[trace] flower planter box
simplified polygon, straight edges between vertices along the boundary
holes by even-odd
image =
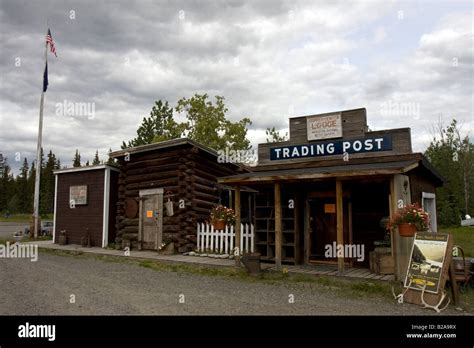
[[[375,248],[375,250],[369,253],[370,263],[370,268],[371,272],[381,275],[394,274],[395,270],[394,263],[394,258],[392,257],[390,248]]]
[[[225,220],[218,220],[213,223],[214,230],[224,230],[225,228]]]
[[[417,230],[416,226],[414,224],[410,223],[401,223],[397,225],[399,233],[400,236],[405,237],[413,237],[415,234]]]

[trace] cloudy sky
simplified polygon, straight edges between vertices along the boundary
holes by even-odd
[[[192,96],[195,92],[225,96],[230,118],[235,121],[247,115],[253,120],[248,134],[253,144],[265,142],[265,127],[288,128],[288,117],[366,107],[371,129],[411,127],[415,151],[423,151],[429,143],[434,125],[457,118],[466,133],[474,129],[473,112],[474,59],[473,32],[473,6],[471,1],[267,1],[85,1],[40,1],[0,0],[0,150],[16,170],[20,165],[19,157],[35,158],[39,108],[44,66],[44,37],[49,23],[59,58],[48,52],[49,86],[45,95],[43,147],[56,153],[64,165],[70,166],[75,149],[79,149],[84,161],[92,158],[97,148],[101,158],[105,159],[108,149],[118,150],[122,141],[133,137],[142,118],[148,114],[156,99],[164,99],[174,105],[179,98]],[[64,105],[75,106],[86,102],[87,110],[62,110]]]

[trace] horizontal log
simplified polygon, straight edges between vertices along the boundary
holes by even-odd
[[[196,168],[195,170],[194,168],[194,176],[197,177],[203,178],[210,181],[215,183],[217,180],[216,181],[216,176],[208,173],[205,169],[206,168],[200,169]]]
[[[219,195],[217,194],[218,193],[210,195],[212,194],[203,193],[198,191],[195,191],[194,194],[197,199],[205,200],[208,201],[213,202],[217,200],[218,201],[219,199]]]
[[[138,240],[138,233],[122,233],[121,238],[125,240],[130,240],[134,241]]]
[[[189,153],[190,149],[183,149],[169,150],[170,149],[159,152],[155,152],[155,151],[137,154],[130,154],[130,160],[125,162],[124,163],[127,169],[127,170],[135,168],[141,163],[145,163],[145,165],[149,165],[150,161],[156,161],[156,160],[169,158],[176,160],[176,158],[180,158],[186,156],[187,153]]]
[[[138,233],[138,226],[126,226],[121,229],[122,234],[123,233]]]
[[[136,175],[128,177],[127,178],[126,180],[127,188],[130,183],[135,183],[149,181],[159,180],[171,178],[176,178],[177,176],[177,172],[175,171],[168,171],[160,172],[162,171],[153,173],[146,174]]]
[[[177,225],[163,225],[163,232],[169,233],[173,233],[178,232],[180,231],[180,227]]]
[[[199,183],[206,186],[211,187],[215,187],[216,183],[216,180],[209,180],[202,177],[196,176],[195,177],[195,183]]]
[[[121,222],[126,226],[138,226],[139,224],[139,218],[126,218]]]
[[[129,170],[127,173],[127,178],[128,178],[132,176],[150,173],[160,172],[173,170],[176,171],[180,168],[179,167],[175,159],[174,162],[167,164],[148,165],[143,167],[135,168],[137,169]]]
[[[195,182],[194,185],[194,190],[195,190],[207,193],[213,193],[218,191],[216,187],[215,186],[211,186],[203,185],[199,183]]]
[[[215,202],[211,202],[194,198],[195,199],[192,199],[191,203],[194,208],[194,206],[199,207],[211,207],[215,205],[216,204]]]
[[[196,207],[193,207],[193,211],[197,213],[196,214],[197,216],[202,215],[204,214],[209,215],[210,211],[210,209],[201,207],[194,206]]]
[[[207,159],[202,157],[199,157],[196,161],[196,168],[200,169],[207,168],[206,170],[210,171],[214,175],[219,176],[223,176],[235,174],[235,169],[232,169],[227,166],[231,165],[234,166],[234,165],[226,163],[219,163],[217,160],[213,161]]]
[[[158,180],[151,182],[146,182],[130,184],[127,187],[128,190],[139,189],[160,188],[160,187],[169,186],[174,186],[176,183],[176,179],[168,179],[164,180]]]

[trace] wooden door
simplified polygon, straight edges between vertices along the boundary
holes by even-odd
[[[152,189],[148,190],[140,190],[140,209],[139,232],[139,244],[142,249],[148,249],[157,250],[162,243],[163,235],[163,189]]]
[[[336,199],[329,197],[322,197],[318,199],[307,200],[306,209],[308,213],[306,217],[306,223],[307,229],[305,232],[307,236],[306,240],[307,260],[329,261],[337,262],[337,257],[326,257],[326,245],[334,246],[335,241],[337,244],[337,226]],[[345,198],[343,201],[343,227],[344,243],[350,243],[349,232],[349,225],[348,202]]]

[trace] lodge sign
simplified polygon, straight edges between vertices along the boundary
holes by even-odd
[[[318,140],[334,138],[338,138],[342,137],[342,130],[341,113],[334,113],[329,115],[321,116],[311,116],[306,118],[307,122],[307,141]]]
[[[373,152],[388,151],[392,150],[392,140],[391,135],[384,135],[386,136],[372,137],[368,137],[360,139],[339,140],[319,142],[308,144],[276,147],[270,148],[270,160],[282,160],[312,157],[319,157],[337,155],[342,155],[345,153],[351,154]]]

